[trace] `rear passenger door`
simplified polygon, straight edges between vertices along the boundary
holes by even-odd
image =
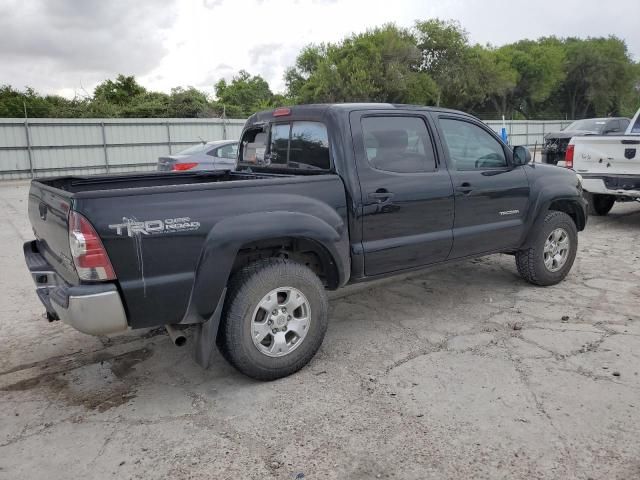
[[[437,117],[440,136],[444,149],[448,152],[447,159],[453,184],[455,199],[455,220],[453,228],[453,247],[450,258],[456,258],[485,253],[498,250],[508,250],[518,245],[524,232],[524,220],[527,214],[530,189],[524,166],[513,166],[510,151],[487,126],[469,117],[442,114]]]
[[[382,111],[351,112],[350,120],[362,197],[362,243],[364,255],[365,275],[370,276],[416,267],[446,260],[452,245],[453,207],[453,193],[451,180],[445,166],[438,163],[433,138],[433,130],[426,115],[414,111],[382,110]]]

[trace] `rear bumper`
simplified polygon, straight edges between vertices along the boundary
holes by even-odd
[[[640,198],[640,175],[601,175],[595,174],[591,175],[582,173],[583,181],[583,189],[587,192],[594,194],[600,194],[613,195],[619,197]]]
[[[101,335],[119,332],[127,329],[128,325],[126,314],[118,291],[115,285],[110,283],[73,286],[66,284],[56,273],[39,252],[35,241],[25,243],[23,247],[25,259],[28,268],[36,285],[36,291],[39,298],[45,307],[49,318],[59,319],[85,334]]]

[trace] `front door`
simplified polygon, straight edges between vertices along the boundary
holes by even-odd
[[[453,184],[455,199],[455,218],[453,230],[453,247],[450,258],[459,258],[499,250],[508,250],[518,245],[524,232],[524,222],[528,209],[530,189],[524,166],[514,166],[506,147],[488,127],[467,117],[458,117],[448,114],[439,116],[439,129],[444,149],[448,152],[449,169]]]
[[[362,194],[362,241],[364,256],[365,275],[370,276],[416,267],[446,260],[452,245],[453,209],[453,191],[450,177],[444,164],[440,165],[435,154],[434,137],[426,116],[418,112],[386,111],[353,112],[350,118],[356,156],[356,163]]]

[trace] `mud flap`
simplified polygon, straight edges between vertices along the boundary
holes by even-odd
[[[195,361],[202,367],[206,369],[210,366],[212,353],[216,343],[216,339],[220,321],[223,306],[226,295],[226,287],[223,291],[217,306],[214,312],[209,319],[209,320],[196,326],[194,334],[194,351]]]

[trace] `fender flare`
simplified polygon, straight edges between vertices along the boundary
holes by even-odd
[[[350,262],[348,232],[343,220],[337,213],[333,212],[332,225],[317,216],[304,213],[283,211],[250,213],[224,219],[216,224],[208,233],[196,267],[195,276],[186,315],[181,323],[201,323],[209,320],[216,310],[227,283],[237,255],[241,247],[246,243],[274,238],[288,237],[312,240],[318,243],[328,252],[338,271],[340,285],[346,283],[350,270]]]
[[[215,225],[208,234],[197,265],[194,283],[185,317],[181,323],[197,323],[194,335],[194,354],[196,362],[204,368],[209,367],[227,291],[226,286],[237,254],[242,245],[250,242],[283,237],[303,238],[316,241],[327,250],[337,268],[340,285],[346,283],[350,270],[350,263],[348,231],[342,219],[336,212],[332,212],[333,226],[318,217],[304,213],[282,211],[251,213],[225,219]]]
[[[553,189],[544,189],[538,197],[533,210],[529,228],[526,230],[526,235],[521,244],[521,248],[529,248],[533,241],[533,237],[532,233],[538,231],[541,227],[547,214],[550,210],[551,205],[555,202],[567,202],[575,205],[576,215],[579,216],[577,227],[579,231],[583,229],[586,223],[587,216],[581,203],[580,198],[576,198],[575,195],[560,195],[547,191]]]

